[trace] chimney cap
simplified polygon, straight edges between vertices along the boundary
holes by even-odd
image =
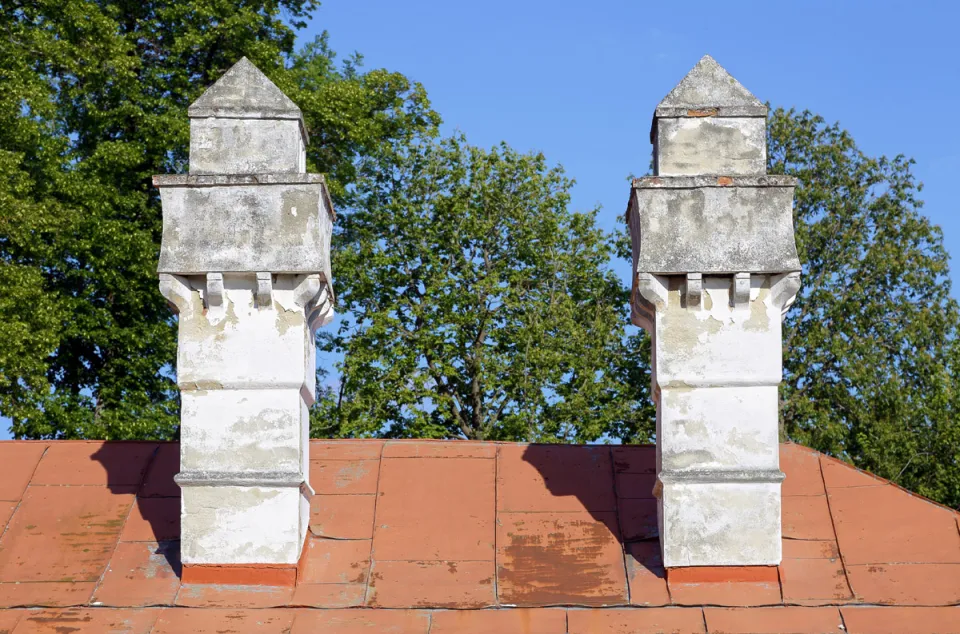
[[[245,57],[243,57],[216,82],[205,91],[188,109],[188,117],[193,118],[222,117],[227,118],[275,119],[289,119],[302,120],[301,109],[252,63]]]
[[[763,117],[767,115],[768,108],[709,55],[704,55],[688,74],[677,84],[657,106],[654,118],[667,117],[700,117],[704,116],[739,117]]]

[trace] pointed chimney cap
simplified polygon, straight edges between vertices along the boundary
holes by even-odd
[[[229,118],[281,119],[294,119],[303,120],[301,110],[265,75],[251,62],[244,56],[235,64],[215,83],[202,94],[188,109],[188,116],[192,118],[218,117]]]
[[[733,117],[766,117],[768,108],[732,76],[709,55],[704,55],[694,67],[660,103],[655,110],[655,118],[666,117],[695,117],[710,116]]]

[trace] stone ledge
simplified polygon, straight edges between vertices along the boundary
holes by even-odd
[[[189,486],[260,486],[297,488],[306,483],[304,474],[297,472],[265,471],[235,472],[209,471],[182,471],[174,476],[174,480],[180,487]]]
[[[703,469],[705,470],[661,471],[658,475],[659,482],[668,484],[675,483],[735,483],[744,482],[777,483],[784,481],[785,475],[780,469],[772,470],[737,470]]]
[[[742,118],[765,118],[769,112],[767,106],[745,105],[729,105],[725,106],[707,105],[684,105],[682,106],[658,106],[655,111],[655,118],[688,118],[711,117]]]
[[[704,175],[702,176],[647,176],[633,179],[632,184],[633,189],[694,189],[715,187],[774,188],[795,188],[799,180],[793,176],[779,175],[735,176],[715,175]]]
[[[323,174],[306,173],[259,173],[257,174],[166,174],[153,176],[152,182],[155,187],[205,187],[228,186],[261,185],[314,184],[325,184],[325,178]]]

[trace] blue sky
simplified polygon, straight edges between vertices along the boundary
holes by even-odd
[[[520,150],[540,150],[577,180],[572,202],[579,210],[601,205],[600,223],[609,228],[623,211],[628,193],[627,175],[647,170],[650,152],[648,135],[653,108],[705,53],[711,54],[763,102],[813,111],[848,128],[862,149],[872,155],[901,153],[916,159],[915,174],[924,184],[925,213],[942,228],[949,253],[960,254],[960,221],[953,186],[960,168],[960,55],[956,25],[960,23],[960,2],[735,2],[633,2],[606,0],[583,2],[526,0],[474,2],[443,0],[325,0],[303,36],[304,41],[327,29],[332,47],[342,55],[360,51],[368,69],[381,67],[400,72],[423,84],[444,121],[444,131],[462,130],[473,144],[489,146],[503,140]]]

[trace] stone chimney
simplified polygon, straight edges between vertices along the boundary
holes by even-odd
[[[778,439],[778,386],[782,378],[781,319],[800,287],[800,265],[795,245],[792,212],[795,178],[766,175],[766,107],[710,57],[706,55],[656,108],[651,134],[654,151],[654,176],[634,180],[627,213],[632,239],[633,261],[632,317],[652,338],[652,390],[657,407],[657,476],[658,517],[664,565],[669,568],[693,566],[773,566],[781,561],[781,481]]]
[[[239,583],[248,577],[261,584],[292,583],[308,528],[310,486],[308,482],[309,408],[315,397],[315,329],[333,319],[330,252],[333,211],[322,175],[305,173],[306,134],[300,109],[244,57],[190,107],[190,174],[155,176],[163,206],[163,231],[159,265],[160,291],[179,315],[177,379],[181,394],[181,440],[180,473],[175,477],[182,490],[181,517],[181,552],[185,582]]]

